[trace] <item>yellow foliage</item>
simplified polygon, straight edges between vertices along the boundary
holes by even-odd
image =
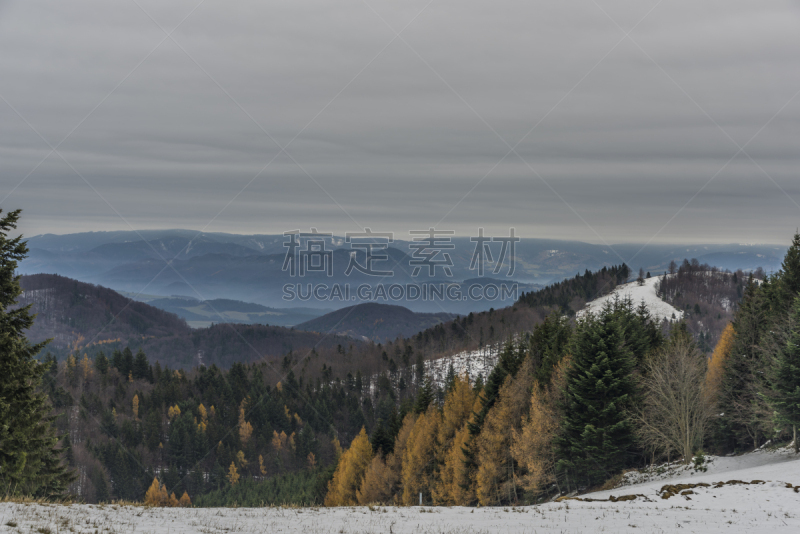
[[[395,487],[398,480],[397,474],[386,463],[380,456],[375,456],[366,470],[363,482],[356,493],[358,504],[363,505],[367,505],[373,503],[389,503],[393,496]]]
[[[202,403],[198,406],[198,415],[199,413],[201,419],[201,423],[207,423],[208,417],[208,413],[206,409]]]
[[[461,490],[454,487],[457,472],[463,470],[464,461],[462,447],[467,446],[464,437],[469,435],[461,432],[475,410],[476,396],[466,377],[457,377],[451,390],[446,397],[442,415],[442,421],[438,433],[438,444],[436,458],[439,465],[439,476],[431,493],[435,504],[467,504],[462,501]],[[459,478],[459,483],[464,481]]]
[[[181,412],[181,411],[178,405],[176,404],[175,406],[169,407],[168,412],[168,417],[171,421],[180,416]]]
[[[276,432],[278,431],[273,431],[273,436],[271,442],[274,450],[279,452],[282,448],[282,443],[280,437],[280,435]]]
[[[237,484],[240,478],[240,476],[234,462],[232,462],[229,468],[227,478],[232,487]]]
[[[139,405],[139,401],[138,394],[135,394],[132,400],[132,408],[134,420],[138,418]]]
[[[112,418],[116,420],[117,416],[117,413],[115,408],[112,408],[112,413],[111,411]]]
[[[294,451],[296,449],[295,440],[295,432],[292,432],[288,439],[289,448]]]
[[[411,505],[417,503],[418,493],[431,494],[434,484],[434,474],[433,469],[435,464],[436,440],[442,417],[437,407],[432,404],[425,413],[419,416],[408,438],[402,461],[401,481],[403,486],[402,501],[404,505]]]
[[[334,437],[331,441],[332,445],[334,449],[335,457],[336,461],[338,462],[340,458],[343,453],[338,437],[334,436]],[[273,439],[273,445],[274,443],[274,437]]]
[[[304,423],[303,422],[300,416],[295,412],[293,416],[295,421],[298,426],[303,426]]]
[[[212,405],[209,410],[209,416],[211,417],[215,417],[216,414],[215,407]]]
[[[88,357],[88,354],[85,353],[83,359],[81,363],[83,378],[84,380],[88,380],[92,374],[92,370],[91,363]]]
[[[177,507],[179,506],[179,502],[175,495],[174,491],[169,497],[167,506],[172,507]]]
[[[284,409],[285,415],[288,421],[292,421],[292,417],[290,411],[286,405],[284,405]]]
[[[236,459],[238,463],[239,463],[240,467],[245,468],[248,464],[248,462],[245,457],[244,453],[241,450],[237,452]]]
[[[155,477],[145,496],[145,505],[161,507],[170,505],[170,500],[167,491],[166,486],[159,484],[157,478]]]
[[[311,470],[312,469],[316,466],[316,458],[313,452],[309,452],[308,456],[307,454],[307,460],[308,466]]]
[[[351,444],[350,448],[341,455],[332,479],[328,485],[328,492],[325,498],[325,506],[351,506],[356,504],[356,493],[363,481],[365,472],[373,457],[372,446],[363,427]]]
[[[276,389],[280,392],[284,391],[283,390],[282,383],[279,381],[276,385]]]
[[[705,379],[705,391],[711,401],[715,401],[718,395],[721,385],[726,362],[734,343],[735,337],[735,331],[732,323],[729,323],[723,331],[710,359]]]
[[[184,491],[184,492],[180,499],[179,500],[179,505],[182,507],[191,507],[192,505],[191,499],[186,491]]]
[[[262,455],[259,455],[259,470],[263,476],[267,474],[267,470]]]
[[[498,504],[501,499],[512,500],[516,498],[513,492],[514,482],[514,462],[511,454],[512,434],[515,427],[519,429],[523,412],[527,404],[532,378],[531,362],[529,357],[517,374],[517,378],[507,377],[499,392],[499,398],[487,414],[482,429],[475,442],[478,467],[475,477],[476,485],[476,495],[480,504],[484,506]]]
[[[243,446],[246,446],[251,437],[253,432],[253,428],[251,424],[245,420],[245,415],[244,400],[239,412],[239,434],[240,440]]]
[[[128,382],[130,382],[132,383],[134,379],[133,379],[132,375],[132,371],[130,372],[129,373],[128,378]]]
[[[532,388],[528,418],[524,420],[520,431],[513,430],[511,453],[518,464],[521,472],[516,478],[522,488],[538,495],[546,486],[555,482],[555,469],[556,457],[553,444],[562,416],[558,407],[566,385],[566,374],[570,364],[570,356],[565,356],[553,372],[550,385],[545,388],[535,382]]]

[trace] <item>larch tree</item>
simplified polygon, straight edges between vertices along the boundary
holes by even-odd
[[[705,379],[705,390],[711,401],[716,402],[722,382],[726,362],[734,343],[735,331],[731,322],[724,329],[708,363],[708,368]]]
[[[403,488],[402,501],[403,505],[411,505],[418,502],[418,495],[422,492],[424,501],[430,500],[434,482],[436,439],[441,421],[441,415],[436,405],[430,405],[426,412],[420,415],[409,435],[405,450],[403,455],[401,480]]]
[[[349,449],[342,453],[332,479],[328,485],[328,491],[325,498],[325,506],[351,506],[357,504],[357,491],[361,486],[365,473],[373,458],[372,448],[366,431],[363,427],[358,435],[354,438]]]
[[[517,478],[519,485],[535,497],[545,492],[548,486],[558,482],[556,474],[556,463],[557,459],[554,446],[554,440],[559,430],[562,417],[559,407],[563,404],[563,391],[566,385],[566,372],[570,364],[570,357],[563,358],[552,374],[551,383],[543,387],[536,381],[532,388],[528,417],[524,419],[519,432],[514,429],[511,452],[520,469]]]
[[[516,468],[511,449],[514,430],[519,428],[523,414],[527,409],[533,377],[532,361],[529,357],[524,362],[516,376],[508,375],[499,393],[499,398],[487,415],[480,433],[475,440],[477,454],[476,493],[480,505],[496,505],[502,502],[512,503],[517,501],[517,489],[515,481]]]
[[[74,477],[63,463],[58,445],[59,439],[56,435],[52,423],[51,408],[46,395],[40,390],[41,380],[48,368],[34,358],[47,343],[31,344],[23,333],[34,324],[34,316],[30,314],[30,306],[11,309],[22,292],[16,272],[17,262],[24,258],[28,250],[21,236],[9,238],[7,234],[16,228],[21,210],[15,210],[0,218],[0,378],[0,478],[0,494],[46,497],[62,494]]]
[[[437,439],[438,443],[436,456],[439,474],[432,492],[433,501],[437,504],[456,504],[455,495],[460,492],[453,486],[457,477],[456,470],[462,470],[463,466],[451,460],[460,459],[463,455],[461,448],[465,445],[464,440],[468,433],[466,425],[474,410],[479,408],[476,404],[476,394],[466,376],[453,376],[452,384],[446,397],[442,413],[442,421],[439,427]]]

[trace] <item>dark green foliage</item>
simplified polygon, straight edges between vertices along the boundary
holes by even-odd
[[[634,435],[625,411],[635,397],[633,374],[636,358],[625,336],[625,314],[609,305],[598,317],[588,317],[577,325],[571,348],[572,361],[568,372],[563,410],[564,416],[561,433],[556,440],[559,468],[567,477],[567,485],[590,486],[602,482],[629,464],[634,450]]]
[[[775,354],[770,359],[768,371],[768,378],[771,386],[772,394],[767,397],[769,403],[775,412],[776,423],[780,426],[788,426],[796,429],[800,424],[800,297],[796,297],[789,316],[787,328],[788,332]]]
[[[573,278],[562,281],[535,292],[523,293],[520,297],[518,303],[533,307],[540,306],[554,307],[561,313],[572,315],[579,309],[574,307],[574,301],[578,299],[586,302],[609,293],[618,285],[626,282],[630,274],[630,270],[627,265],[623,264],[618,266],[604,267],[600,270],[593,273],[587,270],[583,275],[577,275]]]
[[[7,234],[15,228],[20,213],[17,209],[0,218],[0,356],[0,438],[0,494],[41,496],[48,497],[62,494],[73,477],[63,464],[57,445],[59,440],[54,431],[47,396],[38,389],[48,368],[33,358],[47,343],[30,344],[23,333],[33,325],[34,317],[29,313],[30,306],[11,309],[22,291],[15,273],[17,262],[24,258],[28,250],[21,236],[9,239]]]
[[[800,233],[795,233],[792,243],[788,250],[783,262],[780,276],[782,289],[784,293],[784,298],[788,304],[800,293]]]
[[[296,472],[269,478],[263,481],[257,481],[250,479],[245,480],[234,486],[229,485],[223,488],[198,497],[194,501],[194,505],[200,507],[211,507],[230,506],[253,507],[276,505],[291,505],[310,506],[322,504],[327,487],[328,482],[332,479],[335,466],[331,466],[326,468]]]
[[[553,312],[541,323],[535,326],[530,339],[530,351],[535,371],[534,377],[541,384],[548,384],[553,371],[564,355],[571,337],[572,329],[568,320],[557,312]]]
[[[498,362],[489,375],[484,385],[481,400],[481,409],[476,415],[475,421],[468,423],[470,434],[474,436],[479,434],[486,416],[491,408],[498,399],[500,389],[507,376],[515,376],[524,361],[526,354],[523,344],[516,346],[510,342],[505,345],[503,350],[499,357]]]

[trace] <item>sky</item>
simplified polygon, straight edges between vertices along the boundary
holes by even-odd
[[[341,234],[366,228],[403,235],[430,227],[473,236],[479,227],[504,236],[512,226],[521,237],[572,239],[595,243],[787,243],[800,221],[800,1],[575,0],[565,1],[381,0],[224,2],[216,0],[0,1],[0,209],[23,208],[23,234],[166,228],[264,234],[311,228]]]

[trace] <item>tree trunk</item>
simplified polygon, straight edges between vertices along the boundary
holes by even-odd
[[[797,426],[793,424],[793,435],[794,451],[797,455],[799,451],[800,453],[800,449],[797,438]]]

